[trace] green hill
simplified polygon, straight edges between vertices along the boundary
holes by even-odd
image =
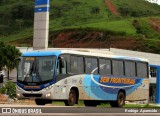
[[[121,16],[138,17],[150,16],[155,15],[160,15],[159,6],[155,4],[152,4],[144,0],[111,0],[117,8],[121,15]]]
[[[160,5],[152,4],[143,0],[68,0],[51,0],[50,9],[50,35],[49,46],[52,47],[103,47],[115,47],[127,49],[138,50],[148,52],[160,53]],[[0,41],[6,42],[6,43],[18,46],[32,46],[33,30],[34,4],[34,0],[0,0]],[[62,45],[60,44],[64,38],[60,38],[60,35],[64,35],[65,33],[66,43]],[[125,46],[125,44],[129,43],[132,39],[132,45]],[[117,16],[113,13],[116,9],[119,15]],[[109,42],[111,44],[105,44]],[[73,44],[76,45],[78,46],[73,46]],[[106,4],[109,2],[110,4]]]

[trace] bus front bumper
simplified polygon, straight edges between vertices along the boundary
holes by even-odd
[[[29,98],[29,99],[33,98],[48,99],[53,99],[54,97],[53,90],[54,92],[54,87],[53,87],[49,89],[43,89],[39,91],[26,91],[21,88],[17,86],[16,89],[16,94],[18,99],[24,99]]]

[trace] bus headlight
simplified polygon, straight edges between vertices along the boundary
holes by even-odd
[[[46,86],[46,90],[48,90],[52,88],[54,86],[52,85],[47,87]]]
[[[20,94],[18,92],[16,93],[17,97],[20,97]]]
[[[50,97],[51,95],[51,93],[49,93],[45,95],[47,96],[45,97]]]

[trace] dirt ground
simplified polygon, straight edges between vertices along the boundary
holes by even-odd
[[[154,29],[158,32],[160,32],[160,19],[155,18],[151,18],[150,21],[150,23],[153,29]]]
[[[111,12],[113,15],[118,16],[120,15],[118,11],[114,5],[111,1],[112,0],[105,0],[105,3],[107,7]]]
[[[9,96],[2,94],[0,94],[0,104],[20,104],[31,105],[35,105],[35,103],[33,99],[23,99],[25,100],[11,99],[7,97]]]

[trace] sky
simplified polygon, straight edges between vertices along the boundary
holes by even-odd
[[[160,0],[157,0],[157,2],[160,6]]]
[[[152,2],[156,1],[157,1],[157,2],[160,6],[160,0],[147,0],[150,1],[154,1]]]

